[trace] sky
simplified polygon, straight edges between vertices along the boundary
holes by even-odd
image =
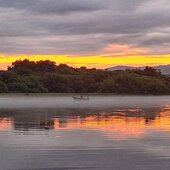
[[[55,61],[57,64],[64,63],[77,67],[83,66],[101,68],[105,68],[117,65],[131,65],[135,66],[154,65],[165,65],[170,64],[170,0],[0,0],[0,68],[3,69],[16,60],[26,58],[34,61],[47,59]]]

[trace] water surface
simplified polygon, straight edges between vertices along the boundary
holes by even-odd
[[[42,97],[30,96],[26,97],[20,96],[0,96],[0,170],[62,170],[83,169],[87,170],[91,169],[102,170],[166,170],[170,168],[170,96],[143,96],[139,97],[135,96],[91,96],[89,101],[74,101],[71,96],[51,96]]]

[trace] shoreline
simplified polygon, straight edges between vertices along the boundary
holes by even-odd
[[[123,94],[107,93],[0,93],[0,97],[3,96],[29,96],[27,97],[32,96],[57,96],[57,97],[60,96],[77,96],[81,95],[94,96],[139,96],[137,97],[144,96],[154,96],[152,97],[156,96],[154,97],[159,96],[170,96],[170,94],[155,94],[157,95],[151,94]]]

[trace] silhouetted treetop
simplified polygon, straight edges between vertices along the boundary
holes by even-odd
[[[150,76],[161,76],[161,71],[158,69],[151,67],[146,66],[144,69],[135,69],[131,70],[132,72],[143,75]]]
[[[48,60],[43,61],[41,60],[36,62],[32,61],[30,61],[27,59],[23,60],[18,60],[12,63],[11,67],[8,67],[8,70],[19,70],[17,71],[24,70],[28,70],[40,72],[54,72],[56,69],[56,63],[52,61]]]

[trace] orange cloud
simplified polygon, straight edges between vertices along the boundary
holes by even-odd
[[[111,54],[111,55],[118,56],[124,56],[144,54],[148,51],[148,49],[142,48],[135,48],[128,46],[130,45],[125,44],[121,45],[117,44],[109,44],[108,46],[104,48],[104,51]]]

